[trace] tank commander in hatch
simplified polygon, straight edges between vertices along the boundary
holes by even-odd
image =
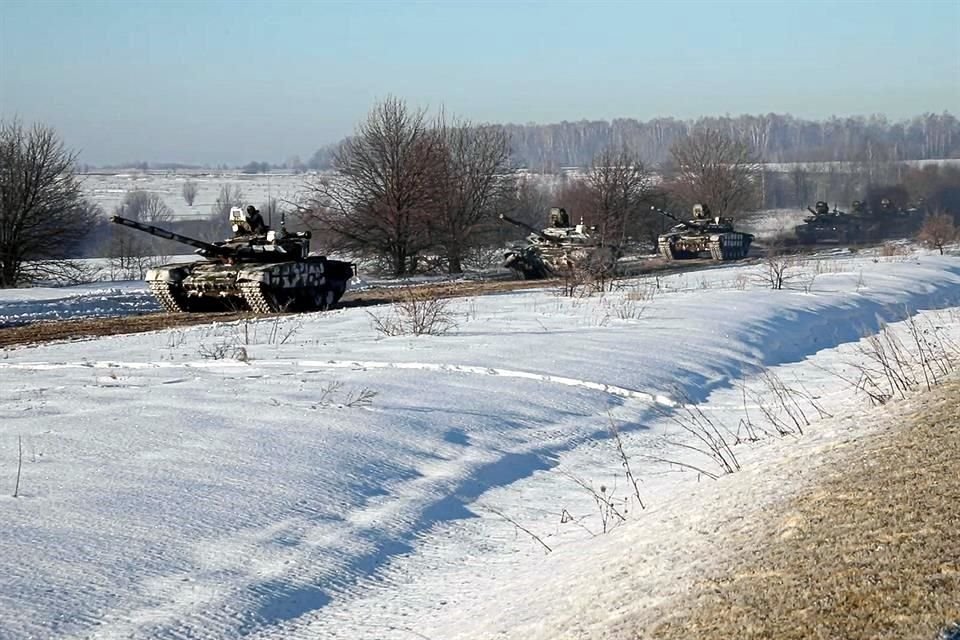
[[[551,209],[551,226],[558,228],[565,228],[570,227],[568,214],[565,208],[559,207],[555,207]]]
[[[261,214],[253,205],[249,205],[246,210],[247,216],[247,221],[252,234],[261,234],[266,233],[267,229]]]

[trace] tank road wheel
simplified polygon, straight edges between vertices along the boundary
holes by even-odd
[[[721,261],[725,259],[724,250],[720,243],[721,242],[710,242],[709,247],[711,258],[716,261]]]
[[[259,313],[277,313],[285,310],[287,306],[286,301],[281,299],[275,292],[271,291],[260,282],[241,282],[240,287],[244,299],[252,312]]]
[[[308,292],[308,297],[306,306],[308,310],[321,311],[325,311],[329,310],[335,306],[346,291],[346,283],[333,283],[329,286],[322,286],[316,287]]]
[[[152,281],[147,284],[152,294],[166,312],[173,313],[181,313],[189,311],[188,304],[184,296],[171,283],[159,281]]]
[[[329,309],[335,301],[335,295],[334,291],[324,286],[319,286],[314,288],[310,291],[309,298],[309,310],[314,311],[324,311]]]

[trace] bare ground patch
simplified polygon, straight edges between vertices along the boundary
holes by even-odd
[[[671,638],[884,639],[934,639],[946,626],[960,622],[960,381],[953,381],[927,394],[903,420],[855,449],[851,447],[823,470],[825,478],[770,515],[769,524],[761,538],[743,539],[723,547],[743,550],[721,564],[720,568],[694,585],[690,599],[674,604],[654,623],[638,631],[638,637]]]

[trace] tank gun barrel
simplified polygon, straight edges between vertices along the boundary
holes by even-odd
[[[663,216],[673,220],[681,224],[688,225],[688,222],[683,220],[668,212],[655,206],[651,206],[651,210]]]
[[[112,216],[111,221],[118,224],[136,229],[155,236],[175,241],[195,247],[200,250],[202,255],[215,256],[222,256],[231,253],[229,249],[182,235],[151,225],[144,224],[137,221],[117,216]]]
[[[815,216],[819,215],[818,214],[812,207],[808,206],[806,208],[809,212]]]
[[[541,231],[524,222],[515,219],[510,217],[505,214],[500,214],[499,218],[504,221],[513,225],[521,228],[547,241],[554,242],[555,240],[546,235]]]

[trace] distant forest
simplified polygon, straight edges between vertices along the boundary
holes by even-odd
[[[660,118],[644,122],[629,118],[601,121],[562,122],[557,124],[509,124],[503,126],[510,136],[513,165],[539,172],[553,172],[563,167],[587,167],[604,148],[626,146],[647,162],[656,165],[668,161],[672,144],[689,133],[703,129],[720,130],[749,145],[763,162],[801,162],[852,161],[876,163],[931,159],[960,158],[960,121],[950,113],[926,114],[894,123],[881,115],[806,120],[786,114],[749,115],[701,118],[694,121]],[[318,150],[306,164],[309,169],[330,169],[336,145],[329,145]]]

